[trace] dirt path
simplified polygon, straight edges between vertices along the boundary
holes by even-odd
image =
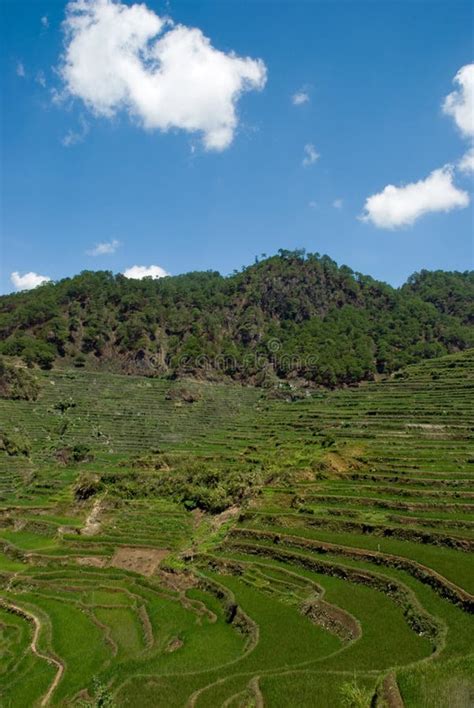
[[[84,524],[83,528],[81,530],[81,535],[89,536],[93,536],[98,534],[100,530],[101,526],[99,519],[100,514],[102,505],[103,497],[99,497],[94,503],[91,511],[87,517]]]
[[[252,692],[255,703],[255,708],[264,708],[264,701],[262,693],[260,689],[259,680],[260,676],[256,676],[252,678],[248,685],[249,690]]]
[[[230,696],[222,704],[221,708],[229,708],[238,699],[242,705],[251,705],[255,708],[264,708],[264,703],[263,696],[260,690],[259,683],[259,676],[254,676],[249,682],[244,690]],[[249,704],[249,700],[253,700],[251,704]]]
[[[394,673],[389,673],[385,678],[383,682],[383,697],[387,704],[388,708],[404,708],[404,703],[400,693],[396,677]]]
[[[52,695],[60,681],[64,672],[64,666],[62,662],[55,658],[41,652],[38,648],[38,641],[40,633],[42,627],[40,619],[36,615],[25,609],[3,599],[0,599],[0,606],[24,618],[33,623],[34,627],[33,637],[30,643],[30,649],[37,657],[57,667],[56,674],[48,690],[41,700],[40,705],[42,707],[48,704]]]

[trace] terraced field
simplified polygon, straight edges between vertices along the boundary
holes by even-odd
[[[297,397],[287,388],[276,394],[232,385],[165,381],[74,371],[55,371],[43,374],[41,392],[36,402],[0,400],[1,429],[17,447],[0,453],[0,682],[1,706],[65,705],[168,706],[398,706],[462,708],[474,705],[474,448],[474,351],[470,351],[410,367],[389,379],[342,390]],[[193,502],[192,470],[206,471],[206,480],[218,496],[224,487],[232,505],[212,514]],[[174,477],[187,480],[180,498],[164,482]],[[246,494],[228,481],[253,479]]]

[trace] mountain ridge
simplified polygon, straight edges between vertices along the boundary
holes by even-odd
[[[412,275],[399,289],[339,265],[328,256],[281,249],[277,255],[262,259],[226,277],[215,271],[194,272],[157,279],[132,280],[108,271],[89,271],[28,291],[0,297],[0,354],[22,357],[30,366],[73,366],[155,376],[177,377],[188,374],[213,380],[228,377],[260,386],[291,380],[332,387],[372,378],[378,373],[391,373],[404,365],[474,346],[474,272],[421,271]]]

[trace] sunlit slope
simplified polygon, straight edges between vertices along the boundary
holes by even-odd
[[[465,352],[411,367],[389,379],[290,401],[291,390],[272,392],[219,384],[171,382],[80,372],[45,373],[37,402],[0,401],[2,428],[29,444],[29,455],[0,453],[2,500],[0,508],[0,651],[2,706],[95,704],[111,699],[115,705],[172,706],[322,706],[369,705],[376,693],[379,706],[390,696],[408,706],[470,706],[473,691],[474,495],[473,404],[474,352]],[[178,476],[182,458],[212,470],[220,485],[236,471],[249,475],[257,469],[262,483],[221,515],[189,510],[170,495],[150,494],[148,483],[166,461]],[[74,494],[82,477],[107,480],[83,501]],[[85,445],[91,456],[78,463],[61,453]]]

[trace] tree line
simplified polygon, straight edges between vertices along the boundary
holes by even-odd
[[[28,365],[49,368],[56,364],[171,377],[187,374],[209,378],[228,377],[259,385],[272,385],[281,381],[308,381],[329,387],[372,378],[377,373],[389,373],[409,363],[474,346],[474,272],[422,271],[411,276],[403,286],[397,289],[316,253],[280,250],[276,256],[266,257],[226,277],[214,271],[195,272],[158,279],[131,280],[107,271],[84,271],[75,277],[44,284],[34,290],[0,297],[0,354],[22,358]]]

